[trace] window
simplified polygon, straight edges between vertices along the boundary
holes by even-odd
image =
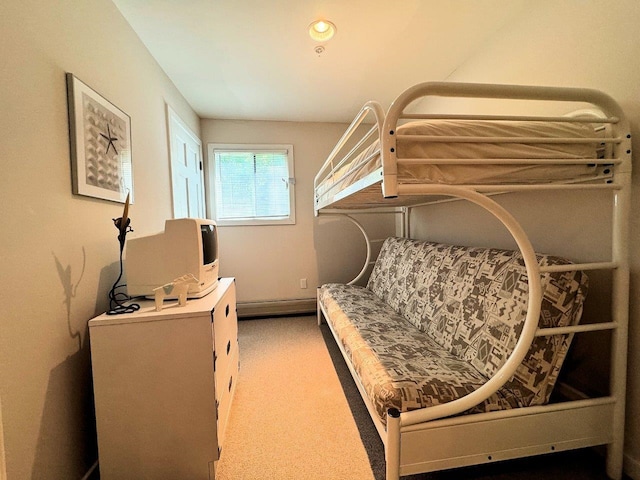
[[[258,225],[295,224],[293,145],[235,145],[209,144],[209,182],[213,193],[211,211],[218,225]]]

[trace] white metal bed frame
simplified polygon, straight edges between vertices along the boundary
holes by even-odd
[[[393,103],[386,115],[377,102],[365,104],[327,159],[315,180],[316,191],[320,181],[354,159],[359,148],[378,134],[381,146],[381,167],[356,183],[332,194],[328,201],[316,194],[316,214],[343,214],[357,225],[367,241],[367,259],[364,267],[353,283],[363,276],[370,263],[371,243],[364,229],[350,214],[359,213],[366,207],[368,212],[398,213],[403,215],[402,236],[410,236],[409,208],[427,204],[427,197],[435,195],[467,200],[481,206],[501,221],[514,238],[524,258],[529,282],[529,303],[523,331],[512,355],[494,377],[475,392],[449,403],[402,413],[392,408],[387,413],[386,426],[380,421],[341,344],[337,341],[384,444],[388,480],[395,480],[404,475],[558,451],[600,445],[607,445],[607,474],[615,480],[622,477],[628,317],[629,273],[628,248],[631,172],[631,138],[629,126],[622,110],[610,96],[593,89],[450,83],[421,83],[405,91]],[[413,101],[430,96],[542,100],[562,102],[584,102],[596,107],[604,116],[583,120],[608,125],[606,138],[589,139],[609,146],[605,159],[555,159],[556,164],[587,164],[611,165],[612,175],[599,181],[580,184],[569,182],[560,183],[477,185],[402,184],[397,181],[398,163],[470,163],[468,159],[398,159],[396,153],[398,124],[403,120],[443,118],[485,120],[568,121],[567,117],[409,114],[404,111]],[[536,336],[589,332],[610,329],[612,346],[609,396],[584,398],[539,406],[470,415],[454,416],[481,402],[499,389],[514,373]],[[488,195],[498,192],[557,190],[610,190],[613,196],[611,261],[547,267],[538,266],[533,248],[525,232],[515,219]],[[541,297],[540,272],[567,270],[612,270],[611,320],[599,323],[557,328],[538,328]],[[348,153],[338,160],[338,156],[369,113],[375,116],[375,124]],[[541,160],[511,159],[499,162],[536,164]],[[493,159],[473,159],[474,163],[498,163]],[[322,304],[318,301],[318,321],[325,315]],[[487,138],[467,138],[462,141],[479,141]],[[443,138],[425,138],[425,141],[443,141]],[[527,138],[532,142],[541,142],[539,138]],[[493,141],[511,141],[502,137]],[[461,141],[460,137],[445,140]],[[377,199],[371,194],[377,190]]]

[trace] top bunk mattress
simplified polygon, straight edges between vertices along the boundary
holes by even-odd
[[[600,142],[588,141],[599,136],[590,123],[566,122],[514,122],[467,120],[422,120],[404,124],[397,129],[398,183],[431,183],[455,185],[529,184],[590,180],[596,175],[598,167],[594,164],[561,164],[559,159],[597,159]],[[382,169],[379,140],[377,140],[350,162],[338,169],[319,184],[316,193],[318,197],[331,196],[375,172]],[[536,164],[491,163],[492,159],[496,160],[513,159],[534,159],[540,162]],[[402,163],[401,159],[442,159],[438,164]],[[477,159],[478,162],[462,164],[453,162],[458,159]],[[486,137],[487,141],[473,140],[463,137]],[[536,143],[529,141],[535,137]]]

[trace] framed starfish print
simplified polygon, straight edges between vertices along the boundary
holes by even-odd
[[[131,124],[130,117],[116,106],[79,80],[71,73],[66,73],[68,103],[73,193],[123,203],[129,193],[130,197],[129,203],[133,203],[133,187],[131,149]]]

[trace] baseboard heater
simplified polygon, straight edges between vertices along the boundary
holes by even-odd
[[[313,313],[317,311],[315,296],[314,298],[283,300],[252,302],[237,302],[237,314],[239,318],[254,317],[290,315]]]

